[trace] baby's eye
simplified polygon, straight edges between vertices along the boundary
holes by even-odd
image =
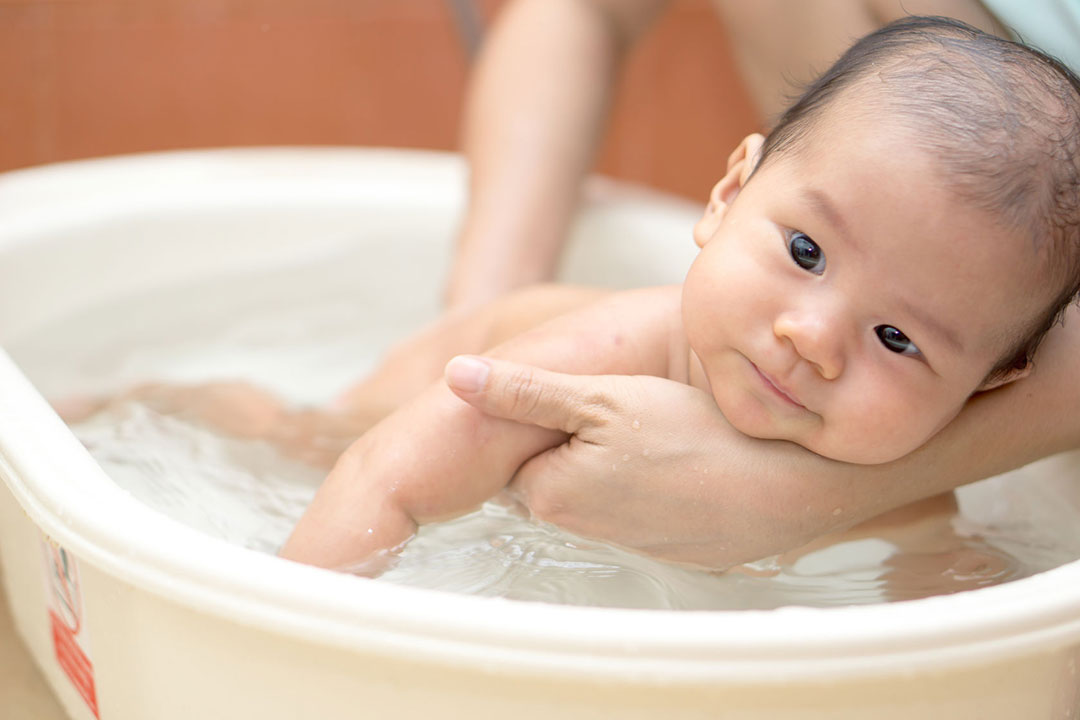
[[[798,266],[817,275],[824,273],[826,262],[824,254],[820,247],[808,236],[804,233],[796,231],[789,236],[788,243],[789,254]]]
[[[911,355],[919,355],[920,351],[910,339],[895,327],[887,325],[879,325],[874,329],[881,342],[887,349],[898,354]]]

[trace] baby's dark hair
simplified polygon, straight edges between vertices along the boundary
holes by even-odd
[[[1053,303],[1016,340],[986,378],[990,381],[1027,366],[1041,341],[1080,290],[1080,79],[1060,62],[1035,49],[990,35],[956,20],[938,17],[909,17],[890,24],[860,39],[791,105],[766,138],[758,163],[758,169],[771,157],[796,151],[824,118],[826,109],[849,90],[871,88],[874,112],[894,118],[914,129],[915,143],[934,155],[957,195],[974,206],[992,212],[1009,227],[1030,232],[1036,250],[1049,243],[1047,265],[1054,283],[1062,286]]]

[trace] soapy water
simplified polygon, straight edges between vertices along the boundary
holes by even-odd
[[[599,606],[680,609],[765,609],[788,605],[830,606],[903,600],[974,589],[1026,577],[1080,557],[1074,497],[1063,503],[1061,486],[1023,469],[1011,477],[994,478],[958,491],[959,510],[941,502],[915,521],[828,538],[802,550],[744,565],[720,574],[664,564],[533,520],[508,497],[495,498],[467,516],[422,527],[380,581],[487,596]],[[199,286],[152,291],[85,310],[9,343],[9,351],[49,398],[115,393],[148,379],[180,384],[237,376],[267,386],[289,401],[318,404],[363,375],[359,368],[371,365],[390,335],[348,331],[372,326],[356,320],[356,299],[337,291],[352,284],[350,274],[324,267],[310,273],[304,268],[252,276],[241,294],[235,278],[206,281]],[[118,400],[72,425],[74,432],[116,483],[151,508],[207,534],[260,552],[273,553],[281,546],[325,475],[325,469],[293,457],[263,439],[231,436],[185,415],[166,412],[134,396]],[[401,336],[401,325],[390,317],[381,323]],[[307,288],[309,294],[280,292],[285,286]],[[261,302],[253,302],[251,289],[266,288]]]

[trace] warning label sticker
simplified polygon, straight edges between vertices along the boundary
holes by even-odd
[[[42,536],[41,543],[46,572],[48,612],[55,656],[59,666],[68,677],[95,717],[99,717],[92,661],[90,657],[89,639],[85,627],[83,602],[78,563],[71,553]]]

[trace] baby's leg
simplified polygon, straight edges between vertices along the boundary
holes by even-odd
[[[116,410],[127,405],[142,405],[158,415],[174,417],[191,424],[207,428],[219,434],[243,439],[266,441],[285,455],[318,467],[329,469],[344,449],[375,421],[339,412],[298,409],[287,406],[273,393],[248,383],[237,381],[220,381],[196,385],[143,384],[110,398],[75,398],[54,402],[54,408],[68,424],[84,421],[101,412]]]
[[[195,424],[205,425],[223,433],[244,438],[252,438],[266,435],[285,413],[284,407],[272,393],[248,383],[233,381],[217,381],[193,386],[150,383],[139,385],[109,398],[71,398],[53,401],[54,410],[69,424],[81,422],[100,412],[123,405],[136,404],[143,405],[158,414],[173,416]]]

